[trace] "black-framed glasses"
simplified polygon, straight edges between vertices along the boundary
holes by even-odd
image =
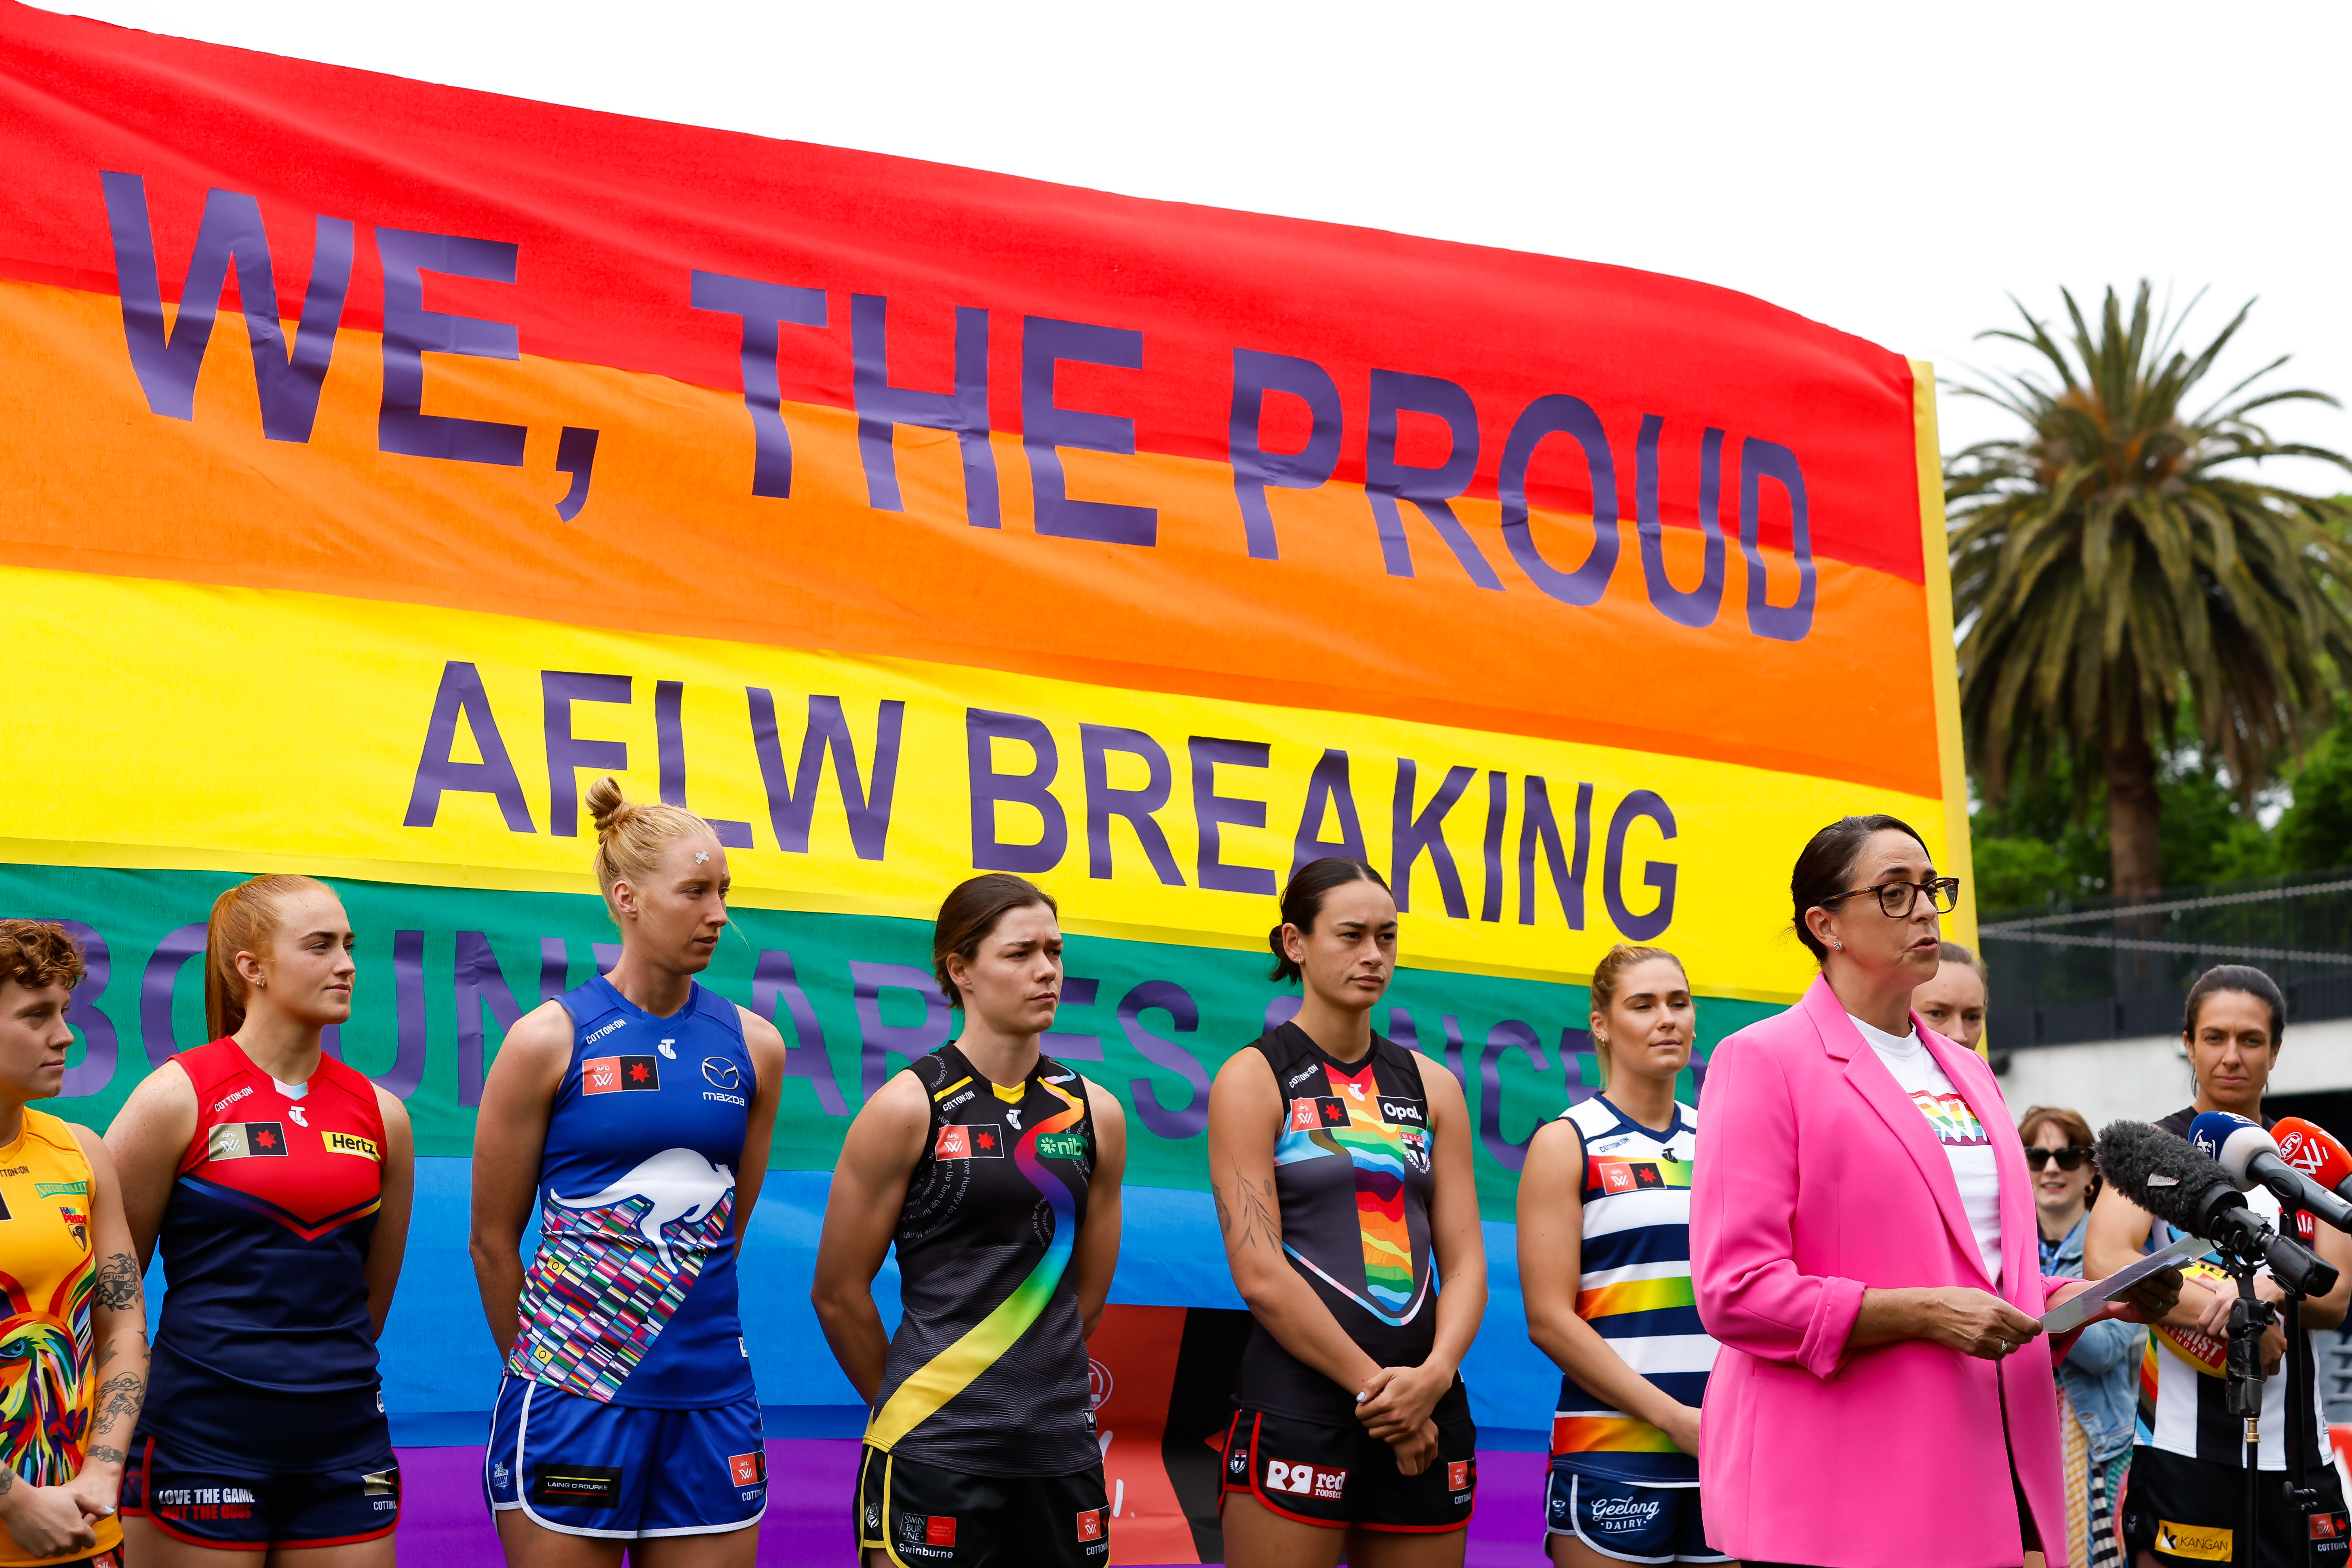
[[[2081,1169],[2084,1163],[2095,1152],[2091,1147],[2072,1145],[2055,1149],[2029,1145],[2024,1151],[2029,1168],[2039,1173],[2053,1159],[2062,1172],[2072,1172]]]
[[[1916,884],[1901,881],[1889,882],[1874,888],[1853,889],[1822,900],[1821,906],[1825,908],[1850,897],[1875,894],[1884,912],[1891,918],[1905,918],[1911,913],[1919,896],[1925,894],[1937,913],[1948,914],[1956,908],[1960,884],[1956,877],[1946,877]]]

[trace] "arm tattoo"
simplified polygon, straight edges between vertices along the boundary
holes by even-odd
[[[141,1277],[133,1259],[128,1253],[117,1252],[108,1257],[99,1268],[96,1282],[96,1300],[99,1306],[107,1310],[138,1311],[144,1310]]]
[[[1228,1205],[1223,1185],[1213,1182],[1213,1193],[1215,1199],[1221,1229],[1236,1251],[1261,1241],[1279,1249],[1281,1234],[1280,1220],[1273,1204],[1274,1184],[1270,1179],[1262,1188],[1237,1173],[1234,1205]]]
[[[110,1436],[120,1422],[135,1422],[143,1401],[147,1379],[142,1373],[125,1372],[106,1381],[99,1389],[94,1403],[96,1417],[92,1428],[93,1441]]]
[[[86,1458],[92,1461],[120,1465],[126,1462],[126,1455],[122,1449],[106,1446],[94,1446],[87,1450]]]

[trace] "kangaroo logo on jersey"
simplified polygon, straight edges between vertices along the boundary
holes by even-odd
[[[208,1136],[207,1159],[221,1161],[255,1157],[283,1157],[287,1155],[286,1140],[282,1124],[277,1121],[216,1124]]]
[[[734,1191],[735,1181],[729,1168],[710,1163],[696,1151],[675,1147],[650,1157],[599,1194],[572,1199],[550,1192],[550,1200],[569,1209],[583,1210],[609,1207],[641,1199],[649,1205],[635,1228],[656,1250],[666,1271],[677,1267],[662,1230],[676,1221],[697,1222],[715,1213]]]
[[[721,1057],[705,1058],[701,1065],[701,1072],[707,1082],[715,1088],[724,1090],[734,1090],[740,1087],[740,1075],[735,1065]]]
[[[658,1058],[652,1056],[624,1056],[586,1059],[582,1064],[582,1094],[592,1095],[631,1090],[656,1090],[660,1088]]]

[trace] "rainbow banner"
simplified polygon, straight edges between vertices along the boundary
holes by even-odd
[[[1461,1078],[1481,1129],[1476,1169],[1500,1253],[1531,1130],[1593,1083],[1583,980],[1617,940],[1663,942],[1688,961],[1707,1043],[1800,993],[1810,968],[1787,928],[1786,874],[1804,837],[1838,813],[1890,810],[1916,824],[1948,869],[1969,862],[1931,380],[1925,366],[1729,290],[1610,267],[1072,189],[951,167],[593,113],[160,37],[12,5],[0,7],[0,88],[13,174],[0,192],[0,573],[19,658],[0,873],[7,910],[78,921],[93,958],[63,1110],[101,1126],[150,1065],[201,1040],[200,921],[221,887],[270,868],[334,879],[362,931],[359,1011],[335,1048],[410,1102],[428,1174],[387,1361],[395,1415],[486,1408],[489,1356],[399,1327],[409,1310],[471,1313],[460,1216],[474,1105],[505,1026],[588,973],[614,935],[594,895],[580,795],[603,773],[709,816],[730,847],[739,921],[710,980],[783,1029],[791,1062],[767,1200],[773,1303],[748,1297],[763,1398],[815,1411],[855,1398],[800,1342],[814,1216],[846,1121],[890,1071],[952,1030],[928,971],[928,921],[950,885],[983,868],[1019,871],[1061,900],[1072,977],[1051,1048],[1118,1092],[1135,1130],[1122,1303],[1233,1306],[1205,1203],[1205,1093],[1216,1067],[1282,1012],[1263,948],[1283,879],[1321,853],[1367,857],[1398,892],[1403,970],[1375,1025]],[[1538,1434],[1550,1417],[1542,1370],[1472,1379],[1484,1424]],[[1530,1358],[1504,1268],[1481,1356]]]

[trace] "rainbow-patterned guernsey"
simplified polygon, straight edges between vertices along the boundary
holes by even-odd
[[[1362,1280],[1360,1289],[1325,1268],[1297,1244],[1297,1237],[1286,1225],[1285,1250],[1298,1263],[1386,1323],[1399,1326],[1412,1320],[1426,1296],[1429,1275],[1424,1268],[1416,1280],[1414,1254],[1404,1209],[1409,1161],[1424,1173],[1429,1166],[1426,1127],[1387,1121],[1370,1058],[1352,1075],[1328,1059],[1321,1064],[1328,1094],[1300,1098],[1294,1089],[1275,1156],[1277,1169],[1336,1153],[1346,1155],[1353,1169],[1356,1221],[1361,1247]]]
[[[1686,1405],[1699,1405],[1717,1346],[1699,1322],[1690,1273],[1688,1215],[1696,1132],[1696,1111],[1677,1103],[1670,1126],[1656,1131],[1634,1122],[1603,1097],[1593,1097],[1563,1114],[1580,1132],[1586,1155],[1578,1311],[1633,1370]],[[1620,1412],[1564,1374],[1551,1443],[1555,1468],[1624,1482],[1684,1487],[1697,1485],[1696,1459],[1682,1452],[1659,1427]]]

